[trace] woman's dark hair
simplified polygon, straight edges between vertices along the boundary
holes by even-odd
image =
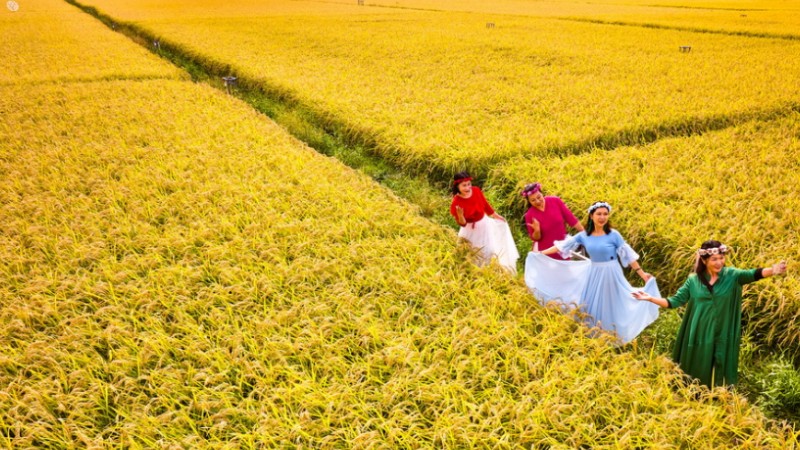
[[[600,208],[605,208],[604,206],[600,206],[591,212],[588,217],[587,223],[585,227],[586,234],[589,235],[594,231],[594,223],[592,219],[593,214]],[[607,234],[611,233],[612,227],[610,224],[610,220],[605,223],[603,227],[603,231]]]
[[[470,178],[469,172],[463,171],[455,174],[453,178],[453,183],[451,183],[451,191],[453,195],[456,195],[460,193],[458,186],[459,185],[454,182],[457,180],[465,178]]]
[[[698,255],[695,267],[695,272],[702,284],[706,286],[711,292],[713,288],[706,276],[707,268],[706,262],[710,257],[712,255],[708,255],[702,256]],[[706,249],[717,248],[721,246],[721,242],[714,240],[709,240],[702,243],[700,249]]]

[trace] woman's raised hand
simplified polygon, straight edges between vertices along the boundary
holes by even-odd
[[[540,231],[540,224],[538,220],[534,218],[532,222],[528,224],[531,228],[534,233],[536,233]]]
[[[636,291],[632,293],[632,295],[635,299],[643,301],[650,301],[654,298],[648,294],[643,291]]]
[[[640,274],[640,276],[646,284],[652,277],[652,275],[646,272],[642,272],[642,274]]]
[[[463,227],[467,225],[467,222],[464,216],[463,208],[459,206],[456,206],[455,209],[457,217],[456,219],[459,225]]]
[[[785,261],[781,261],[781,262],[775,264],[771,267],[772,271],[772,275],[777,275],[784,274],[787,270],[787,265]]]

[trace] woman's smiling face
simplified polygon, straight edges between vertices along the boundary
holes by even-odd
[[[471,180],[467,180],[462,182],[458,184],[458,189],[461,195],[468,195],[471,193],[472,187]]]
[[[596,229],[602,229],[604,225],[608,222],[610,213],[608,209],[604,207],[598,207],[592,214],[592,219],[594,223]]]
[[[719,273],[723,267],[725,263],[725,259],[726,259],[724,254],[718,254],[709,256],[705,263],[708,270],[711,275]]]

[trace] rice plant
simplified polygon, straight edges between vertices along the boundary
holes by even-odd
[[[165,2],[154,10],[128,1],[100,0],[82,2],[134,27],[211,68],[234,71],[241,81],[308,106],[321,125],[357,142],[370,144],[379,155],[415,173],[428,173],[444,176],[464,167],[482,175],[509,157],[533,157],[580,152],[592,147],[606,148],[729,126],[748,118],[777,116],[797,103],[799,41],[766,39],[662,29],[621,27],[531,17],[364,7],[338,4],[313,5],[280,1],[263,4],[257,16],[248,14],[256,7],[250,2],[227,2],[219,16],[182,1]],[[687,54],[677,50],[689,41],[694,49]],[[487,30],[486,21],[502,22],[502,26]]]
[[[730,446],[796,448],[800,435],[788,425],[771,422],[736,393],[685,384],[682,373],[664,357],[641,358],[618,349],[560,313],[540,307],[522,284],[495,267],[480,269],[469,263],[470,249],[454,246],[455,234],[420,217],[416,208],[335,160],[317,154],[270,121],[224,93],[177,79],[141,79],[132,74],[122,79],[0,85],[0,334],[0,444],[14,448],[221,448],[619,447]],[[59,9],[40,0],[41,14],[57,18]],[[131,43],[119,43],[119,51],[135,54]]]

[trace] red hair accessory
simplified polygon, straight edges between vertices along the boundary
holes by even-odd
[[[468,177],[464,178],[460,178],[453,181],[453,185],[457,185],[463,182],[472,180],[472,177]]]

